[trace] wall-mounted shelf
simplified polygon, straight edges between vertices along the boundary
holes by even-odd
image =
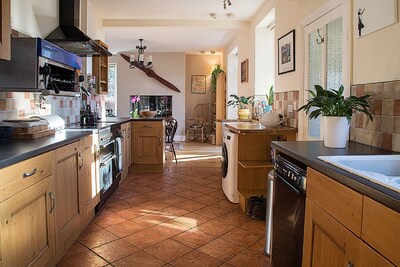
[[[92,57],[92,75],[95,76],[97,81],[98,81],[95,85],[95,89],[96,93],[101,94],[108,94],[108,57],[106,54],[102,54],[99,56]],[[97,42],[107,50],[108,50],[108,45],[107,45],[103,42],[99,40],[94,40]]]

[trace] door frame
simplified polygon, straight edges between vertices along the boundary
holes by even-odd
[[[303,51],[302,55],[303,59],[303,72],[301,76],[302,91],[299,95],[299,106],[302,106],[305,102],[306,89],[308,91],[308,79],[306,79],[306,75],[308,75],[308,53],[307,48],[308,50],[307,26],[319,20],[323,21],[332,16],[337,14],[338,11],[343,19],[343,31],[345,36],[343,44],[343,84],[346,90],[345,92],[345,96],[349,96],[350,92],[351,79],[352,70],[351,66],[352,62],[351,57],[352,56],[351,49],[352,40],[351,21],[351,1],[347,0],[332,0],[315,11],[303,19],[300,23],[300,37],[304,39],[302,40],[303,46]],[[304,112],[305,111],[300,112],[298,117],[299,121],[298,126],[298,140],[316,140],[309,137],[307,133],[308,127],[308,120]],[[321,131],[321,141],[323,134]]]

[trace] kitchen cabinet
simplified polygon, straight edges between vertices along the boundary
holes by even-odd
[[[47,266],[54,252],[54,201],[52,187],[53,180],[52,171],[52,159],[54,153],[50,152],[39,156],[19,163],[0,170],[2,192],[7,191],[9,194],[3,196],[0,206],[1,225],[0,229],[1,235],[1,255],[0,266]]]
[[[83,149],[82,156],[83,163],[80,171],[81,181],[80,188],[81,198],[84,203],[84,217],[87,218],[93,216],[94,209],[100,200],[100,184],[98,180],[98,175],[99,163],[97,157],[98,137],[97,133],[86,137],[81,141],[81,148]]]
[[[123,137],[122,144],[122,163],[124,171],[122,175],[122,179],[123,179],[127,176],[129,171],[129,167],[131,163],[131,123],[129,122],[121,125],[121,133]]]
[[[164,164],[165,160],[164,145],[165,133],[164,121],[133,121],[133,141],[132,148],[133,164]]]
[[[55,229],[56,251],[66,251],[66,242],[80,226],[83,223],[84,209],[83,201],[79,201],[81,192],[80,191],[80,181],[85,169],[84,167],[84,162],[81,149],[80,148],[80,141],[58,148],[55,152],[55,162],[54,195],[56,203],[55,210]]]
[[[213,95],[213,101],[212,105],[213,111],[213,119],[212,124],[213,130],[215,134],[216,140],[216,145],[221,145],[223,137],[222,136],[222,120],[226,118],[226,78],[225,73],[220,73],[218,76],[217,80],[216,91]]]
[[[104,54],[100,54],[99,56],[93,56],[92,59],[92,74],[95,78],[96,80],[95,87],[96,93],[101,94],[108,94],[108,55]],[[108,50],[108,45],[107,45],[103,42],[100,40],[94,40],[98,43],[107,50]]]
[[[307,194],[304,233],[303,256],[303,266],[396,266],[400,265],[400,257],[398,253],[400,246],[397,238],[400,234],[400,214],[361,194],[308,167],[307,174]]]
[[[297,129],[288,127],[283,127],[277,128],[273,127],[267,128],[257,123],[251,123],[241,122],[239,123],[229,123],[225,125],[230,131],[238,134],[238,145],[237,149],[238,157],[237,166],[238,176],[237,187],[239,194],[239,203],[244,213],[247,212],[248,201],[251,196],[258,196],[262,195],[266,196],[267,188],[267,175],[269,171],[273,169],[274,164],[271,160],[271,142],[277,139],[282,140],[295,141]]]
[[[11,19],[10,4],[10,0],[0,0],[0,11],[1,15],[0,34],[0,59],[9,60],[11,59]]]

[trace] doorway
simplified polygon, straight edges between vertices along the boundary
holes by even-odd
[[[227,81],[226,90],[226,99],[229,99],[230,94],[238,94],[238,88],[239,78],[238,73],[239,69],[238,64],[238,49],[236,46],[228,55]],[[236,119],[237,117],[237,109],[231,106],[226,106],[226,119]]]

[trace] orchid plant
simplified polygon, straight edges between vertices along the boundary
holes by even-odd
[[[130,101],[133,105],[133,109],[130,113],[133,118],[137,118],[139,117],[138,108],[138,104],[140,100],[140,95],[135,95],[131,97],[131,101]]]

